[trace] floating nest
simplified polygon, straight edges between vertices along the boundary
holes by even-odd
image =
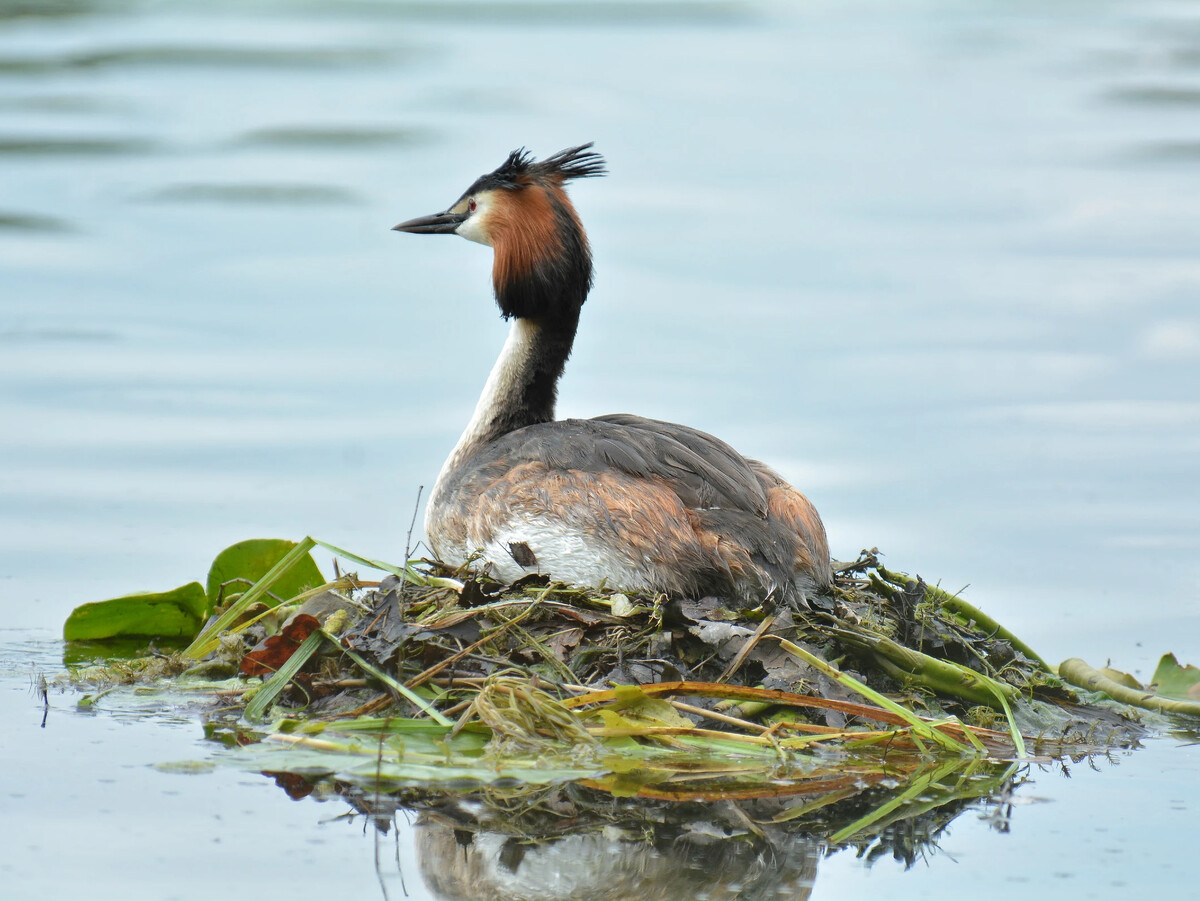
[[[413,815],[423,876],[443,897],[513,897],[513,874],[570,873],[591,887],[630,884],[628,895],[667,897],[738,897],[745,886],[805,898],[821,856],[838,847],[910,864],[931,853],[950,822],[969,809],[1006,831],[1014,794],[1035,770],[1112,758],[1167,721],[1141,707],[1186,714],[1199,710],[1200,673],[1165,656],[1154,682],[1173,681],[1170,691],[1158,695],[1072,660],[1054,669],[1007,629],[960,597],[884,566],[874,550],[836,568],[832,586],[799,609],[762,604],[749,610],[717,597],[681,598],[572,587],[535,575],[507,587],[427,559],[397,568],[308,538],[298,544],[256,539],[221,552],[204,588],[187,586],[168,596],[213,597],[218,607],[185,651],[114,660],[72,670],[76,684],[163,689],[201,713],[207,737],[226,746],[215,759],[273,778],[291,797],[339,797],[384,833],[400,811]],[[378,583],[347,573],[324,585],[308,552],[319,543],[345,560],[390,573]],[[221,563],[235,550],[269,545],[280,553],[240,576]],[[145,609],[148,596],[133,596],[77,610],[77,623],[101,612]]]
[[[422,585],[392,574],[377,584],[360,583],[352,576],[301,603],[277,638],[268,638],[262,625],[250,628],[225,659],[256,643],[240,664],[244,675],[267,675],[323,622],[335,628],[339,644],[413,692],[424,686],[435,689],[433,708],[458,715],[477,700],[481,689],[502,680],[523,684],[559,700],[577,699],[614,686],[644,686],[657,696],[690,695],[717,699],[685,715],[723,729],[720,707],[755,705],[754,716],[784,702],[781,695],[808,697],[812,708],[789,707],[790,720],[842,730],[859,716],[864,697],[855,682],[929,720],[954,720],[983,729],[1017,727],[1034,741],[1033,752],[1121,746],[1141,734],[1136,715],[1115,704],[1084,703],[1025,643],[959,597],[884,567],[873,550],[837,567],[833,585],[802,610],[738,609],[715,597],[684,599],[570,587],[536,575],[506,587],[422,560]],[[334,646],[305,665],[280,703],[302,705],[309,715],[335,715],[352,703],[352,714],[420,715],[423,708],[385,684],[348,686]],[[475,715],[493,721],[486,704],[476,704]]]
[[[338,556],[392,572],[378,583],[347,575],[288,599],[270,595],[272,581],[315,546],[308,538],[252,586],[220,607],[188,649],[75,672],[79,682],[150,682],[205,698],[206,734],[227,746],[230,763],[272,776],[292,797],[336,793],[384,829],[398,809],[417,811],[433,857],[451,839],[456,848],[489,835],[522,847],[574,837],[591,847],[613,831],[668,845],[695,833],[741,839],[725,849],[750,867],[758,854],[793,856],[801,876],[820,848],[851,847],[867,857],[887,855],[910,863],[927,851],[952,819],[969,807],[997,819],[1031,766],[1057,766],[1135,746],[1146,731],[1142,714],[1125,704],[1068,686],[1030,647],[960,597],[883,566],[875,550],[836,567],[833,585],[802,608],[739,608],[716,596],[692,599],[573,587],[534,575],[508,587],[426,560],[396,568],[340,551]]]

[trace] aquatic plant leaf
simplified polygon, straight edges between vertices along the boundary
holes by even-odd
[[[130,669],[135,668],[147,652],[147,638],[139,636],[115,637],[96,640],[74,639],[63,645],[62,652],[63,665],[77,672],[86,672],[94,667],[109,669],[115,664],[130,663]],[[155,643],[159,650],[165,650],[178,643],[186,642],[186,638],[171,640],[156,636]]]
[[[1142,691],[1147,689],[1137,679],[1130,674],[1110,667],[1102,667],[1097,671],[1107,678],[1130,689]]]
[[[644,725],[654,725],[687,728],[693,727],[693,723],[681,714],[667,701],[649,696],[637,686],[619,685],[614,687],[616,699],[610,710],[601,712],[606,714],[614,710],[620,713],[623,719]]]
[[[1070,658],[1059,664],[1058,671],[1060,677],[1071,684],[1092,690],[1102,692],[1118,702],[1166,713],[1177,713],[1200,718],[1200,698],[1186,694],[1191,689],[1186,686],[1187,669],[1179,667],[1172,654],[1166,656],[1172,659],[1160,661],[1159,667],[1172,691],[1184,691],[1183,696],[1174,696],[1146,689],[1133,689],[1104,675],[1079,658]]]
[[[295,542],[283,539],[249,539],[237,543],[220,552],[211,565],[206,581],[209,610],[217,603],[223,584],[235,580],[241,580],[226,589],[226,595],[243,592],[263,576],[296,546]],[[276,598],[288,599],[302,592],[322,585],[326,581],[310,554],[306,555],[275,581],[269,590]]]
[[[219,643],[219,635],[229,629],[244,616],[251,606],[267,596],[270,589],[294,566],[309,558],[309,553],[316,544],[310,536],[295,545],[257,580],[221,612],[210,620],[184,651],[182,655],[198,660],[215,649]]]
[[[1181,666],[1172,652],[1161,657],[1153,677],[1151,687],[1158,695],[1181,700],[1200,701],[1200,668],[1190,664]]]
[[[293,654],[310,635],[321,628],[320,623],[315,617],[307,614],[297,614],[279,634],[267,637],[243,657],[240,670],[244,676],[260,676],[278,672]]]
[[[189,638],[196,634],[205,619],[208,598],[199,582],[192,582],[167,592],[134,594],[97,602],[86,603],[74,609],[64,625],[64,639],[70,641],[133,637],[156,637]]]

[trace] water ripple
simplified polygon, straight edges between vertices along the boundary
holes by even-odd
[[[298,125],[258,129],[244,133],[233,142],[237,145],[295,148],[301,149],[344,148],[372,148],[397,145],[411,145],[428,140],[429,133],[421,130],[404,128]]]
[[[262,205],[349,205],[361,203],[361,198],[353,192],[336,186],[295,183],[183,183],[166,187],[144,196],[148,200],[162,202],[187,203],[208,203]]]
[[[215,68],[226,69],[236,67],[305,69],[338,68],[386,63],[396,55],[395,51],[372,48],[296,46],[290,47],[169,46],[163,45],[77,52],[53,56],[0,56],[0,74],[27,75],[44,75],[66,71],[148,66],[158,70],[176,68]]]
[[[1144,142],[1133,147],[1124,156],[1125,160],[1132,163],[1165,164],[1176,163],[1191,164],[1200,162],[1200,140],[1164,140]]]
[[[141,138],[109,137],[75,137],[28,136],[0,138],[0,156],[109,156],[143,154],[157,151],[161,146],[158,142]]]
[[[1200,88],[1160,85],[1116,88],[1108,93],[1107,99],[1115,102],[1141,106],[1170,107],[1180,107],[1189,108],[1200,104]]]
[[[54,217],[36,214],[0,210],[0,232],[59,233],[64,233],[74,231],[74,226],[67,221]],[[0,333],[1,339],[4,333]]]

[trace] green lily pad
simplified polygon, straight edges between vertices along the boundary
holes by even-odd
[[[1173,653],[1168,653],[1161,658],[1154,674],[1151,687],[1158,695],[1181,700],[1200,701],[1200,669],[1193,665],[1181,666]]]
[[[207,576],[207,594],[210,610],[217,602],[223,584],[235,580],[243,580],[227,586],[223,602],[227,602],[231,595],[242,593],[265,574],[297,545],[293,541],[281,539],[248,539],[226,548],[214,560]],[[271,585],[270,594],[285,601],[304,591],[323,585],[326,581],[310,555],[306,555]],[[269,596],[263,599],[269,604],[273,603]]]
[[[142,593],[81,605],[74,610],[64,625],[64,638],[69,641],[103,639],[118,637],[159,637],[190,638],[198,631],[207,614],[208,602],[204,588],[197,582],[191,582],[173,590],[159,593]]]

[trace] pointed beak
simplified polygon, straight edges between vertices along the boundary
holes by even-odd
[[[448,211],[441,213],[412,219],[394,226],[392,230],[418,234],[454,234],[458,226],[469,217],[467,213],[455,213]]]

